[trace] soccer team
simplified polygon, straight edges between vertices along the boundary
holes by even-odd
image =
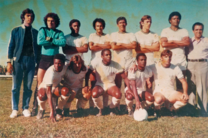
[[[10,118],[17,118],[20,90],[21,84],[23,79],[23,105],[22,103],[23,115],[26,117],[37,115],[37,119],[41,119],[44,115],[46,102],[48,102],[50,109],[50,118],[53,123],[64,116],[69,116],[71,102],[76,98],[77,114],[82,115],[84,111],[85,106],[89,101],[92,111],[95,105],[99,110],[98,116],[104,115],[109,108],[110,115],[115,115],[120,108],[120,100],[122,96],[121,87],[122,78],[125,83],[124,95],[129,116],[133,116],[133,100],[135,99],[136,106],[135,109],[154,107],[155,116],[160,117],[160,107],[164,103],[174,116],[176,110],[189,103],[193,105],[196,104],[195,90],[199,98],[198,103],[202,116],[207,116],[207,90],[208,86],[207,71],[208,67],[207,63],[208,55],[208,39],[202,36],[204,25],[198,22],[193,25],[194,38],[190,39],[187,30],[179,27],[181,16],[180,12],[172,12],[168,19],[170,27],[163,29],[160,38],[157,34],[150,31],[152,21],[150,15],[145,15],[141,18],[140,25],[141,30],[134,34],[126,31],[127,21],[125,17],[118,17],[116,21],[118,30],[110,35],[103,32],[105,25],[105,21],[100,18],[96,18],[92,23],[95,33],[90,34],[89,39],[79,34],[81,24],[79,20],[74,19],[69,22],[71,33],[64,36],[63,32],[57,29],[60,23],[58,15],[54,13],[48,13],[44,18],[45,27],[40,28],[38,31],[31,26],[36,16],[32,9],[24,9],[21,15],[22,25],[14,28],[11,33],[10,40],[8,46],[8,53],[7,70],[13,71],[12,98],[12,111]],[[34,95],[34,99],[32,113],[28,110],[32,92],[31,88],[36,67],[37,69],[37,86]],[[88,47],[91,51],[91,63],[87,66],[84,62],[83,53],[88,52]],[[154,52],[160,50],[160,44],[164,49],[161,53],[160,60],[156,61],[154,57]],[[62,47],[64,55],[59,53],[59,47]],[[132,49],[136,51],[136,58],[133,57]],[[108,99],[110,95],[112,98],[111,102],[108,106]],[[154,81],[154,91],[152,87]],[[83,79],[85,81],[83,88]]]

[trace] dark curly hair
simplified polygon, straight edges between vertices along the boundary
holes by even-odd
[[[21,21],[22,19],[22,24],[24,22],[24,18],[25,14],[30,13],[28,14],[32,14],[33,20],[34,22],[35,18],[35,15],[32,9],[26,8],[28,9],[23,10],[21,15],[20,16]]]
[[[80,21],[76,19],[72,19],[69,23],[69,27],[71,27],[74,22],[77,22],[80,28],[81,24]]]
[[[73,68],[74,61],[75,62],[81,62],[82,65],[81,70],[82,71],[86,71],[86,67],[84,63],[84,61],[81,57],[80,55],[73,55],[75,56],[71,57],[70,63],[68,67],[71,71]]]
[[[178,16],[181,21],[181,14],[179,12],[175,11],[170,14],[168,20],[170,24],[170,21],[173,16]]]
[[[56,28],[60,25],[60,19],[58,15],[54,13],[48,13],[44,18],[44,22],[47,28],[47,18],[50,17],[54,19],[55,20]]]
[[[105,21],[101,18],[96,18],[93,22],[93,26],[95,30],[95,26],[96,22],[98,22],[102,23],[103,27],[104,30],[105,26]]]
[[[118,17],[116,21],[117,25],[120,20],[124,20],[127,25],[127,21],[125,17]]]

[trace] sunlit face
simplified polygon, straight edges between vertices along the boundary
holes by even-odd
[[[81,61],[74,61],[73,64],[73,70],[77,71],[75,72],[80,72],[82,65]]]
[[[146,64],[146,57],[144,56],[139,56],[138,61],[137,59],[138,67],[139,68],[145,68]]]
[[[72,22],[71,28],[73,29],[74,33],[78,34],[79,32],[80,27],[78,23],[79,22],[74,22],[73,24]]]
[[[104,55],[101,55],[103,62],[104,62],[108,64],[111,62],[111,52],[108,50],[107,50],[102,54]]]
[[[103,28],[104,30],[103,24],[100,22],[96,22],[95,25],[95,29],[97,33],[103,33]]]
[[[152,21],[151,23],[151,18],[149,19],[147,19],[142,22],[141,23],[143,29],[147,29],[150,30],[151,25]]]
[[[162,65],[165,67],[169,67],[170,65],[171,60],[171,56],[167,55],[163,56],[161,58]]]
[[[195,25],[194,28],[193,32],[195,36],[195,38],[201,38],[203,33],[203,27],[200,25]]]
[[[176,16],[176,15],[172,17],[169,21],[171,25],[175,26],[179,26],[180,21],[179,16]]]
[[[31,14],[33,13],[27,13],[24,15],[24,19],[23,19],[25,24],[32,24],[34,19],[33,15]]]
[[[117,25],[119,30],[119,31],[124,32],[126,31],[126,28],[127,24],[125,20],[120,20]]]
[[[62,71],[64,64],[60,59],[54,59],[54,67],[55,71],[60,72]]]
[[[56,24],[54,19],[50,17],[48,17],[47,20],[47,27],[51,29],[55,29],[56,28]]]

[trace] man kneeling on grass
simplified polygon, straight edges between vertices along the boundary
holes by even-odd
[[[186,81],[180,68],[177,66],[170,63],[171,62],[172,52],[169,50],[164,50],[161,54],[161,63],[154,64],[149,66],[151,69],[154,75],[155,83],[155,89],[153,93],[155,99],[154,103],[155,107],[155,113],[156,117],[160,117],[160,105],[167,101],[169,102],[174,105],[169,109],[172,111],[172,115],[176,116],[175,111],[178,109],[186,105],[189,97],[188,98],[187,90],[188,86]],[[183,89],[183,93],[175,90],[174,85],[176,77],[179,79],[182,84]]]
[[[67,99],[62,99],[60,100],[58,105],[58,109],[56,109],[56,114],[57,112],[56,119],[58,120],[62,118],[62,109],[64,112],[64,116],[69,116],[69,110],[72,102],[74,98],[77,98],[77,110],[78,116],[84,115],[83,114],[83,110],[84,108],[91,96],[91,87],[88,87],[88,80],[86,79],[86,75],[88,71],[88,68],[84,65],[84,61],[82,59],[80,55],[74,55],[71,59],[67,70],[63,78],[65,79],[62,82],[63,86],[64,86],[71,90],[70,97]],[[83,81],[85,77],[85,87],[83,87]]]
[[[38,94],[37,98],[40,109],[37,116],[37,119],[41,119],[43,117],[45,110],[45,104],[47,99],[49,104],[50,110],[50,118],[52,122],[56,122],[54,110],[56,105],[55,102],[56,102],[58,97],[61,96],[61,99],[68,99],[69,97],[69,92],[68,88],[58,86],[62,79],[67,69],[68,65],[64,65],[65,61],[65,56],[61,54],[56,54],[54,57],[54,64],[48,68],[44,76],[43,80],[38,89]]]
[[[128,114],[131,118],[133,115],[133,99],[135,99],[136,103],[136,109],[142,108],[141,103],[141,101],[144,101],[149,105],[153,104],[154,100],[154,98],[152,94],[147,91],[146,90],[146,80],[149,88],[150,86],[151,88],[151,83],[149,80],[149,79],[153,74],[152,75],[152,70],[147,67],[146,66],[146,55],[143,53],[139,53],[136,57],[137,63],[136,61],[137,67],[137,69],[134,73],[134,70],[129,70],[128,72],[129,86],[128,84],[124,91],[125,93],[125,100],[127,105],[128,113]]]

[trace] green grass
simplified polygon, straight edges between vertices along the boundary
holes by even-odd
[[[11,107],[11,95],[12,79],[0,79],[0,116],[0,137],[48,137],[52,138],[61,137],[72,137],[76,138],[79,137],[83,138],[88,137],[97,137],[99,138],[114,137],[128,138],[131,137],[184,137],[190,138],[192,137],[198,137],[200,138],[208,136],[208,117],[180,117],[176,118],[170,117],[162,117],[156,120],[151,116],[149,117],[148,121],[140,122],[135,121],[131,118],[126,115],[110,116],[109,115],[98,117],[91,115],[76,118],[70,117],[66,117],[59,121],[55,123],[51,123],[49,119],[49,110],[47,107],[46,113],[43,119],[38,120],[34,117],[26,118],[21,115],[22,95],[22,89],[20,96],[19,112],[18,117],[14,119],[10,119],[9,116],[12,110]],[[30,103],[30,109],[32,108],[33,96]],[[72,107],[73,111],[75,108],[75,102],[73,102]],[[33,90],[35,89],[36,81],[34,81]],[[124,98],[123,96],[121,104],[124,105]]]

